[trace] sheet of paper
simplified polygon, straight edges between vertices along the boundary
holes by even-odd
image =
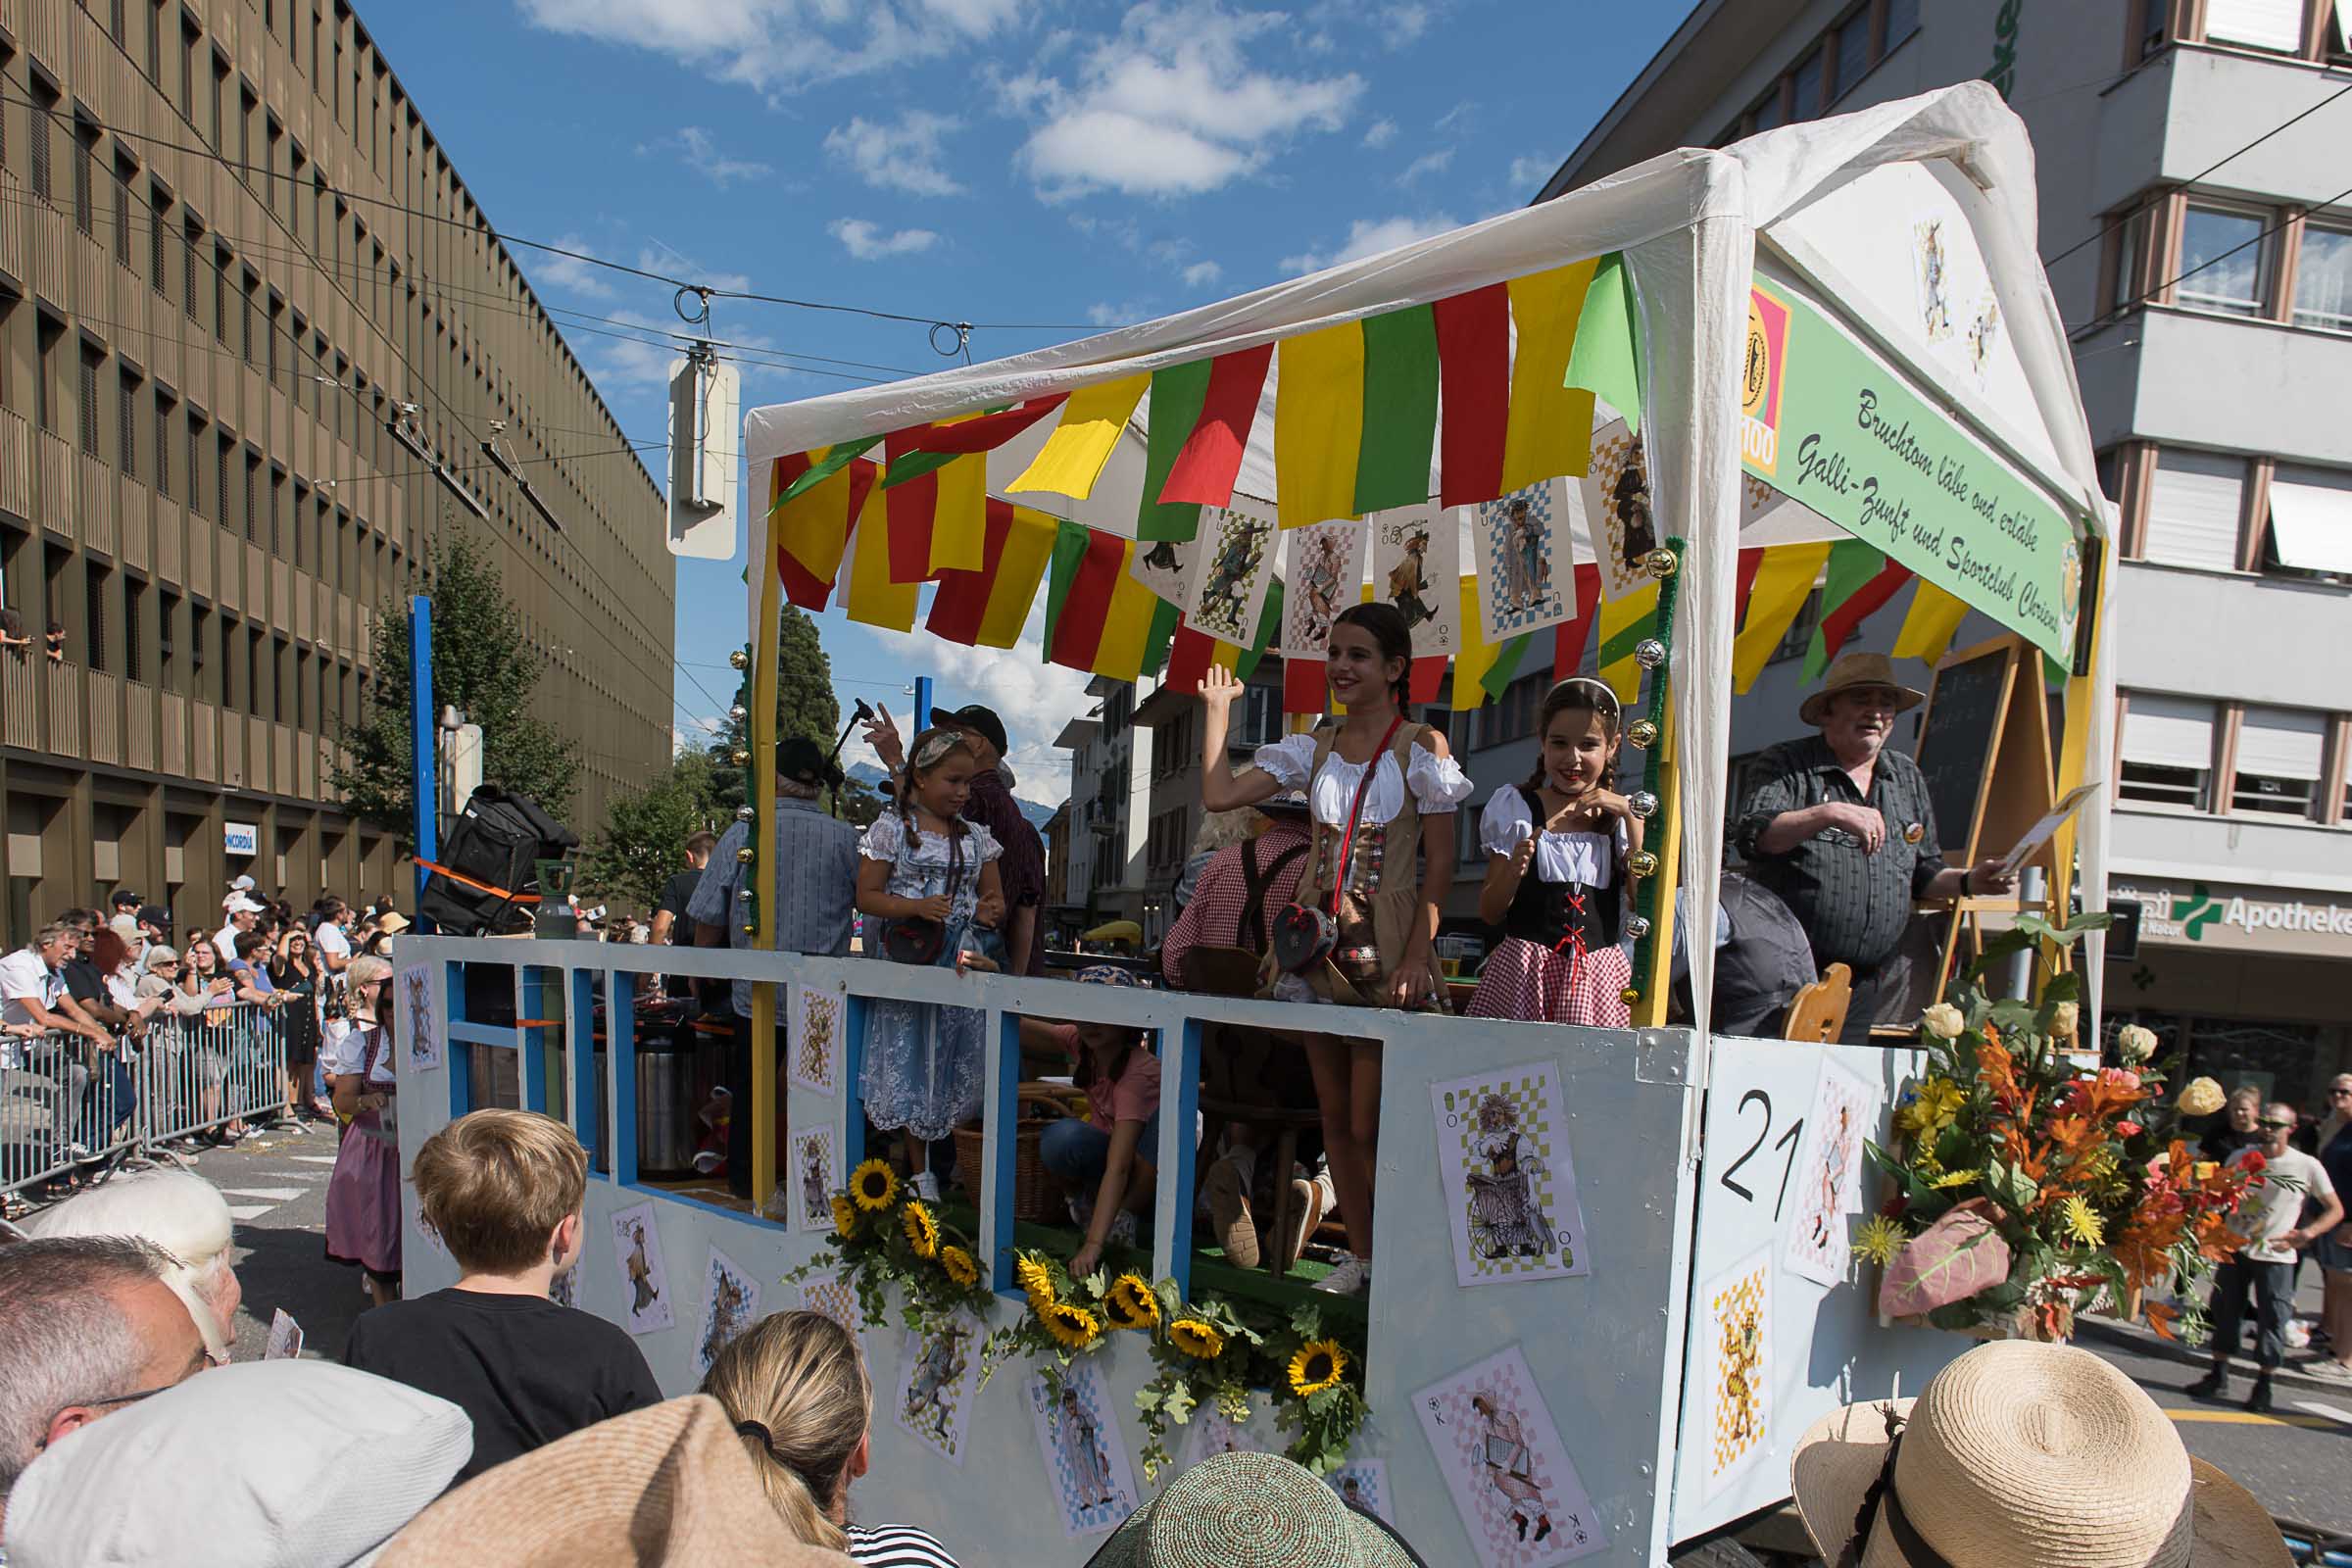
[[[399,1033],[413,1068],[421,1071],[437,1070],[443,1063],[443,1049],[434,1014],[430,964],[417,964],[402,969],[396,977],[395,992]]]
[[[627,1289],[625,1327],[639,1335],[673,1328],[675,1319],[653,1201],[648,1201],[614,1212],[611,1217],[616,1260]]]
[[[1139,542],[1130,560],[1129,575],[1162,600],[1186,609],[1191,601],[1193,564],[1200,549],[1198,534],[1195,539]]]
[[[1474,534],[1480,582],[1479,600],[1486,642],[1498,644],[1525,633],[1552,627],[1576,618],[1569,478],[1546,479],[1474,508]]]
[[[791,1084],[815,1093],[829,1096],[837,1091],[846,1006],[846,988],[797,984],[792,989],[788,1052]]]
[[[761,1282],[713,1246],[709,1256],[704,1306],[697,1346],[697,1372],[707,1374],[712,1361],[727,1343],[759,1319],[762,1287]]]
[[[958,1467],[963,1463],[970,1417],[978,1393],[983,1330],[977,1318],[960,1312],[939,1331],[925,1338],[907,1330],[903,1337],[903,1371],[896,1394],[895,1421],[901,1428]]]
[[[550,1284],[550,1299],[564,1306],[577,1307],[582,1275],[586,1267],[587,1255],[585,1248],[581,1256],[572,1267],[554,1276]]]
[[[1544,1060],[1431,1084],[1431,1100],[1437,1130],[1439,1173],[1451,1228],[1459,1287],[1590,1274],[1592,1265],[1555,1067]]]
[[[1802,1147],[1791,1177],[1792,1203],[1787,1219],[1783,1258],[1789,1271],[1820,1284],[1834,1286],[1850,1276],[1852,1261],[1849,1218],[1860,1208],[1863,1143],[1876,1131],[1878,1091],[1858,1076],[1825,1060],[1804,1126]]]
[[[2057,832],[2060,828],[2101,785],[2095,780],[2079,786],[2070,792],[2048,812],[2038,819],[2003,858],[2002,866],[2008,874],[2015,875],[2032,856]]]
[[[1548,1568],[1604,1549],[1607,1537],[1519,1348],[1515,1345],[1463,1371],[1421,1390],[1413,1396],[1414,1408],[1483,1568]]]
[[[1415,658],[1453,655],[1460,647],[1459,567],[1461,522],[1453,511],[1427,502],[1375,513],[1368,517],[1372,557],[1372,598],[1396,607],[1406,618]]]
[[[274,1311],[264,1359],[299,1359],[305,1345],[304,1333],[296,1320],[281,1307]]]
[[[1276,519],[1231,509],[1204,509],[1190,575],[1192,591],[1185,605],[1187,622],[1197,631],[1244,649],[1253,645],[1260,613],[1272,578],[1276,553]]]
[[[1598,567],[1603,599],[1618,599],[1656,582],[1641,563],[1660,542],[1653,519],[1647,464],[1642,438],[1631,433],[1622,418],[1594,433],[1591,465],[1581,482],[1584,519],[1590,548]]]
[[[1091,1359],[1080,1359],[1068,1367],[1057,1396],[1044,1374],[1032,1374],[1023,1385],[1041,1453],[1066,1536],[1075,1538],[1108,1532],[1138,1506],[1139,1494],[1102,1376]]]
[[[804,1280],[800,1287],[803,1309],[827,1316],[856,1336],[861,1331],[863,1318],[854,1286],[846,1274],[819,1274]]]
[[[1385,1458],[1351,1459],[1326,1475],[1327,1482],[1345,1502],[1372,1513],[1393,1527],[1396,1522]]]
[[[1692,1331],[1704,1335],[1706,1375],[1698,1394],[1698,1440],[1709,1444],[1705,1473],[1705,1492],[1710,1497],[1764,1453],[1770,1414],[1769,1346],[1772,1262],[1769,1250],[1761,1250],[1705,1284],[1699,1296],[1700,1310]]]
[[[1238,1451],[1272,1452],[1284,1447],[1273,1426],[1270,1396],[1264,1391],[1250,1392],[1250,1420],[1236,1424],[1218,1411],[1213,1403],[1203,1403],[1192,1414],[1182,1453],[1182,1463],[1186,1468],[1221,1453]]]
[[[785,1179],[794,1199],[792,1207],[794,1228],[820,1234],[832,1232],[831,1198],[845,1183],[837,1169],[833,1129],[828,1125],[794,1132],[791,1142],[791,1163]]]
[[[1369,527],[1361,520],[1338,519],[1289,531],[1283,538],[1286,551],[1284,615],[1280,646],[1285,657],[1318,659],[1327,655],[1332,622],[1338,613],[1358,602]]]

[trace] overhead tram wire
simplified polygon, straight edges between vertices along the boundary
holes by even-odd
[[[2243,241],[2158,284],[2130,300],[2122,302],[2088,321],[2066,328],[2070,334],[2105,325],[2134,308],[2150,303],[2167,290],[2239,253],[2268,239],[2292,220],[2282,217]],[[2352,186],[2321,202],[2316,207],[2331,207],[2352,198]]]

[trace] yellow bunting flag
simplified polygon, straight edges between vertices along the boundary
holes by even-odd
[[[829,584],[835,580],[848,539],[848,510],[853,478],[852,469],[846,466],[773,512],[770,524],[777,546],[820,583]],[[771,466],[771,494],[780,494],[785,486],[781,459]],[[820,463],[826,454],[821,452],[814,456]]]
[[[1804,604],[1833,549],[1829,540],[1766,548],[1750,591],[1744,620],[1733,646],[1734,691],[1743,695],[1750,689]]]
[[[1054,517],[1026,507],[1014,507],[1012,527],[995,566],[994,584],[979,626],[977,642],[980,647],[1012,648],[1018,641],[1049,561],[1058,525]]]
[[[1279,346],[1274,443],[1279,525],[1286,529],[1355,515],[1356,481],[1363,427],[1364,338],[1361,323],[1352,321],[1282,340]]]
[[[1941,659],[1969,611],[1966,603],[1940,587],[1921,577],[1892,650],[1894,658],[1919,658],[1933,664]]]
[[[1509,280],[1507,288],[1516,338],[1500,488],[1506,494],[1548,477],[1585,474],[1590,465],[1594,396],[1591,390],[1563,386],[1587,292],[1598,265],[1598,258]]]
[[[1073,391],[1062,408],[1056,427],[1025,470],[1004,489],[1008,493],[1046,491],[1086,500],[1152,378],[1146,373]]]
[[[936,504],[930,534],[929,567],[933,575],[942,570],[980,570],[985,555],[987,480],[985,452],[957,458],[939,468],[936,474]]]
[[[1629,707],[1640,700],[1642,670],[1632,652],[1642,639],[1628,634],[1646,621],[1654,621],[1659,600],[1659,584],[1653,583],[1627,594],[1603,599],[1598,610],[1597,636],[1599,651],[1599,676],[1617,695],[1621,704]],[[1654,628],[1642,635],[1659,636]]]
[[[919,583],[897,583],[891,579],[889,543],[882,491],[870,491],[864,510],[853,528],[850,543],[850,586],[845,611],[851,620],[902,631],[912,630],[919,588]]]
[[[1461,575],[1459,590],[1459,650],[1455,656],[1452,672],[1451,707],[1454,711],[1466,711],[1482,706],[1488,698],[1483,685],[1484,677],[1499,657],[1501,647],[1484,641],[1477,573]]]
[[[1115,681],[1132,682],[1140,678],[1144,655],[1152,625],[1156,595],[1132,575],[1131,567],[1136,547],[1132,541],[1124,543],[1121,562],[1092,666],[1093,671]]]

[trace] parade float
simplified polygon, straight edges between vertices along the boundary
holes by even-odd
[[[2141,1219],[2128,1272],[2194,1234],[2196,1173],[2125,1114],[2144,1097],[2110,1084],[2075,1129],[2045,1216],[1999,1129],[1984,1046],[2023,1031],[2036,1087],[2064,1095],[2064,1049],[2096,1046],[2097,934],[2067,911],[2104,906],[2103,816],[2092,802],[2030,832],[2076,784],[2105,777],[2111,702],[2100,609],[2109,526],[2062,324],[2036,257],[2033,159],[2022,124],[1980,83],[1646,163],[1536,207],[1184,314],[1010,359],[749,413],[744,433],[752,493],[750,777],[771,779],[778,612],[785,602],[967,645],[1011,647],[1042,596],[1046,658],[1117,680],[1198,681],[1207,665],[1292,660],[1291,708],[1320,710],[1318,623],[1354,595],[1396,601],[1415,626],[1415,698],[1471,708],[1518,672],[1596,662],[1624,699],[1649,852],[1636,858],[1632,1029],[1594,1030],[1359,1009],[1321,1022],[1383,1045],[1376,1277],[1365,1300],[1217,1263],[1196,1248],[1192,1198],[1201,1054],[1210,1030],[1297,1030],[1299,1009],[1268,1002],[748,952],[403,937],[403,1158],[451,1116],[499,1099],[564,1116],[593,1151],[588,1256],[568,1288],[578,1304],[629,1328],[666,1390],[688,1391],[733,1325],[806,1304],[859,1328],[878,1388],[872,1467],[855,1506],[932,1529],[972,1561],[1082,1563],[1115,1522],[1185,1464],[1226,1446],[1290,1449],[1442,1563],[1651,1562],[1786,1498],[1791,1441],[1829,1408],[1920,1386],[1978,1333],[2060,1329],[2051,1304],[2126,1284],[2113,1244]],[[1729,711],[1818,582],[1832,648],[1874,609],[1904,615],[1898,652],[1942,664],[1927,726],[1952,861],[2025,841],[2045,877],[2034,908],[1978,911],[2033,958],[2024,997],[1984,981],[1936,1054],[1711,1035],[1711,947],[1690,945],[1687,1027],[1668,1024],[1673,919],[1711,931],[1723,853]],[[1143,1026],[1164,1062],[1157,1212],[1146,1246],[1078,1280],[1063,1267],[1078,1238],[1018,1218],[1019,1016]],[[791,1048],[756,1070],[757,1170],[780,1219],[640,1176],[632,994],[655,968],[755,980],[755,1039],[781,1023]],[[858,1098],[867,1002],[882,997],[984,1008],[991,1060],[969,1198],[920,1203],[866,1146]],[[1989,1207],[2028,1256],[1979,1286],[2016,1295],[1882,1315],[1908,1248]],[[1510,1200],[1538,1219],[1539,1247],[1493,1245],[1497,1139],[1512,1149]],[[409,1202],[409,1290],[455,1277]],[[1998,643],[1944,657],[1970,610],[2006,629]],[[773,784],[758,789],[751,844],[766,845]],[[775,914],[751,898],[742,915],[769,947]],[[2099,1168],[2118,1141],[2143,1168]]]

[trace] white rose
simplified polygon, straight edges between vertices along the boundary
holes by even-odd
[[[1956,1040],[1965,1028],[1965,1016],[1957,1006],[1948,1003],[1936,1003],[1923,1011],[1922,1025],[1926,1032],[1945,1041]]]
[[[2183,1114],[2199,1116],[2212,1114],[2221,1110],[2228,1101],[2219,1083],[2210,1077],[2202,1076],[2193,1079],[2183,1087],[2176,1102]]]
[[[2117,1052],[2122,1060],[2128,1064],[2143,1062],[2151,1058],[2157,1047],[2157,1040],[2151,1030],[2135,1024],[2123,1027],[2117,1036]]]
[[[2072,1036],[2078,1027],[2080,1013],[2079,1004],[2068,1000],[2052,1005],[2051,1033],[2056,1036]]]

